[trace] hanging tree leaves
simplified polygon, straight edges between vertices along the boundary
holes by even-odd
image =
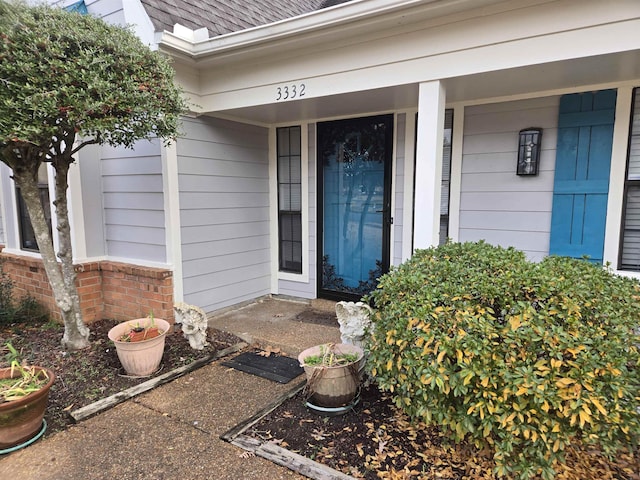
[[[42,5],[29,6],[22,2],[8,2],[0,0],[0,160],[11,168],[14,180],[19,187],[29,213],[45,268],[65,324],[63,343],[69,350],[88,346],[88,330],[82,320],[75,280],[66,198],[68,169],[78,151],[90,144],[120,145],[131,148],[138,140],[146,138],[162,138],[166,143],[178,135],[180,116],[186,108],[180,89],[173,84],[173,71],[167,60],[143,44],[130,30],[109,24],[90,15],[82,15]],[[55,171],[55,201],[59,240],[58,263],[37,191],[37,172],[43,162],[51,163]]]

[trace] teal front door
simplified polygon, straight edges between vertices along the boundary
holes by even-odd
[[[598,92],[564,95],[560,102],[550,241],[550,254],[580,258],[589,257],[591,261],[601,263],[603,258],[604,241],[616,98],[616,90],[604,90]]]
[[[389,245],[391,217],[390,204],[390,188],[393,130],[393,115],[378,116],[317,123],[318,198],[318,296],[326,298],[356,300],[376,287],[378,277],[389,270]]]

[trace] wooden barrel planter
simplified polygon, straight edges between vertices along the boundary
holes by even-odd
[[[362,378],[362,372],[364,365],[364,352],[360,347],[348,344],[327,344],[312,347],[301,352],[298,358],[300,365],[304,368],[307,379],[306,389],[309,402],[314,406],[332,409],[338,409],[352,404],[357,394]],[[318,363],[317,358],[326,360]]]

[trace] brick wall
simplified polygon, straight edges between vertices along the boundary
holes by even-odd
[[[173,324],[173,294],[172,271],[165,269],[139,266],[125,263],[106,261],[95,261],[75,265],[78,289],[84,321],[88,323],[105,318],[125,321],[134,318],[146,317],[151,311],[156,318],[163,318]],[[0,258],[4,261],[3,268],[14,283],[14,294],[17,299],[28,293],[48,309],[55,320],[61,321],[61,315],[55,303],[41,259],[5,253],[0,245]]]

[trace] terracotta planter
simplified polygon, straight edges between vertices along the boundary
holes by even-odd
[[[307,366],[304,361],[307,357],[322,355],[324,346],[315,346],[301,352],[298,359],[306,374],[307,380],[307,388],[309,395],[309,401],[314,405],[321,407],[333,408],[342,407],[351,403],[355,397],[362,378],[362,372],[364,365],[364,351],[359,347],[348,344],[334,344],[333,351],[337,354],[357,354],[357,360],[347,364],[335,366]]]
[[[0,403],[0,450],[8,449],[25,442],[34,437],[41,428],[48,400],[50,389],[56,377],[51,370],[35,366],[36,370],[47,372],[49,380],[41,389],[17,400]],[[19,377],[19,373],[15,371],[11,377],[11,368],[0,368],[0,379],[13,378]]]
[[[120,338],[132,329],[132,326],[136,326],[149,327],[153,321],[149,318],[141,318],[120,323],[112,328],[108,334],[109,339],[114,342],[119,359],[127,374],[133,376],[149,376],[158,370],[163,355],[166,335],[171,325],[164,319],[154,319],[155,324],[161,332],[147,333],[146,338],[139,341],[121,341]]]

